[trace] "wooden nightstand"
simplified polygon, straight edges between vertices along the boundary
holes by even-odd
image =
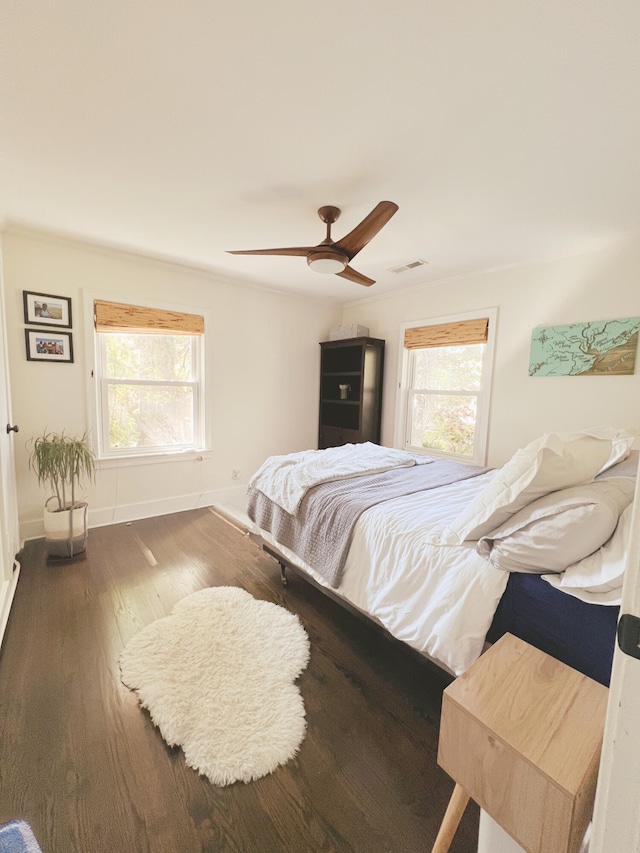
[[[444,691],[438,757],[438,762],[457,783],[433,852],[446,853],[470,796],[509,834],[530,853],[577,853],[592,814],[608,694],[608,689],[508,633]]]

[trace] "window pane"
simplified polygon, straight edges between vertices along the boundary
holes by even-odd
[[[109,421],[109,445],[111,449],[159,446],[174,446],[190,445],[194,443],[193,400],[193,388],[183,386],[165,387],[118,384],[109,386],[108,391]]]
[[[481,386],[482,361],[485,344],[475,344],[463,346],[437,347],[413,350],[414,368],[413,387],[417,389],[432,390],[456,390],[479,391]]]
[[[414,447],[421,447],[466,456],[473,457],[477,404],[477,396],[436,395],[422,394],[417,392],[412,395],[410,434],[410,444]]]
[[[148,379],[164,381],[191,381],[193,377],[193,366],[191,337],[187,335],[161,335],[149,334],[145,335],[107,334],[106,339],[106,377],[120,379]]]

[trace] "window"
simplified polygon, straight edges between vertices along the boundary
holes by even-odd
[[[96,363],[99,454],[102,458],[136,455],[148,455],[200,449],[203,445],[203,342],[204,322],[201,316],[159,310],[96,300],[94,304],[96,339]]]
[[[402,338],[403,354],[399,421],[402,445],[409,450],[425,451],[479,464],[484,464],[488,421],[490,379],[496,310],[428,323],[406,324],[403,328]]]

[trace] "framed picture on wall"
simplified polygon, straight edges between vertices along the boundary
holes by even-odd
[[[606,376],[621,375],[632,375],[635,371],[636,356],[640,331],[640,316],[616,319],[551,326],[541,326],[533,330],[531,343],[529,376],[549,376],[594,375]]]
[[[24,321],[28,324],[33,324],[71,328],[72,323],[71,308],[71,299],[66,297],[48,294],[23,291],[24,313]]]
[[[40,330],[25,329],[26,347],[27,361],[64,362],[73,363],[73,351],[72,336],[70,332],[57,332],[52,330],[38,329]]]

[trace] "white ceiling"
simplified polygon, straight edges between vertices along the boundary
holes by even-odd
[[[274,288],[346,301],[497,266],[591,250],[640,228],[640,3],[636,0],[394,0],[269,0],[3,0],[0,15],[2,38],[2,98],[0,219],[174,260]],[[315,213],[319,205],[334,204],[344,212],[332,231],[335,240],[347,233],[382,199],[397,202],[399,211],[351,265],[378,282],[370,288],[308,270],[304,258],[232,256],[224,250],[317,244],[326,229]],[[429,264],[401,275],[388,270],[420,258]]]

